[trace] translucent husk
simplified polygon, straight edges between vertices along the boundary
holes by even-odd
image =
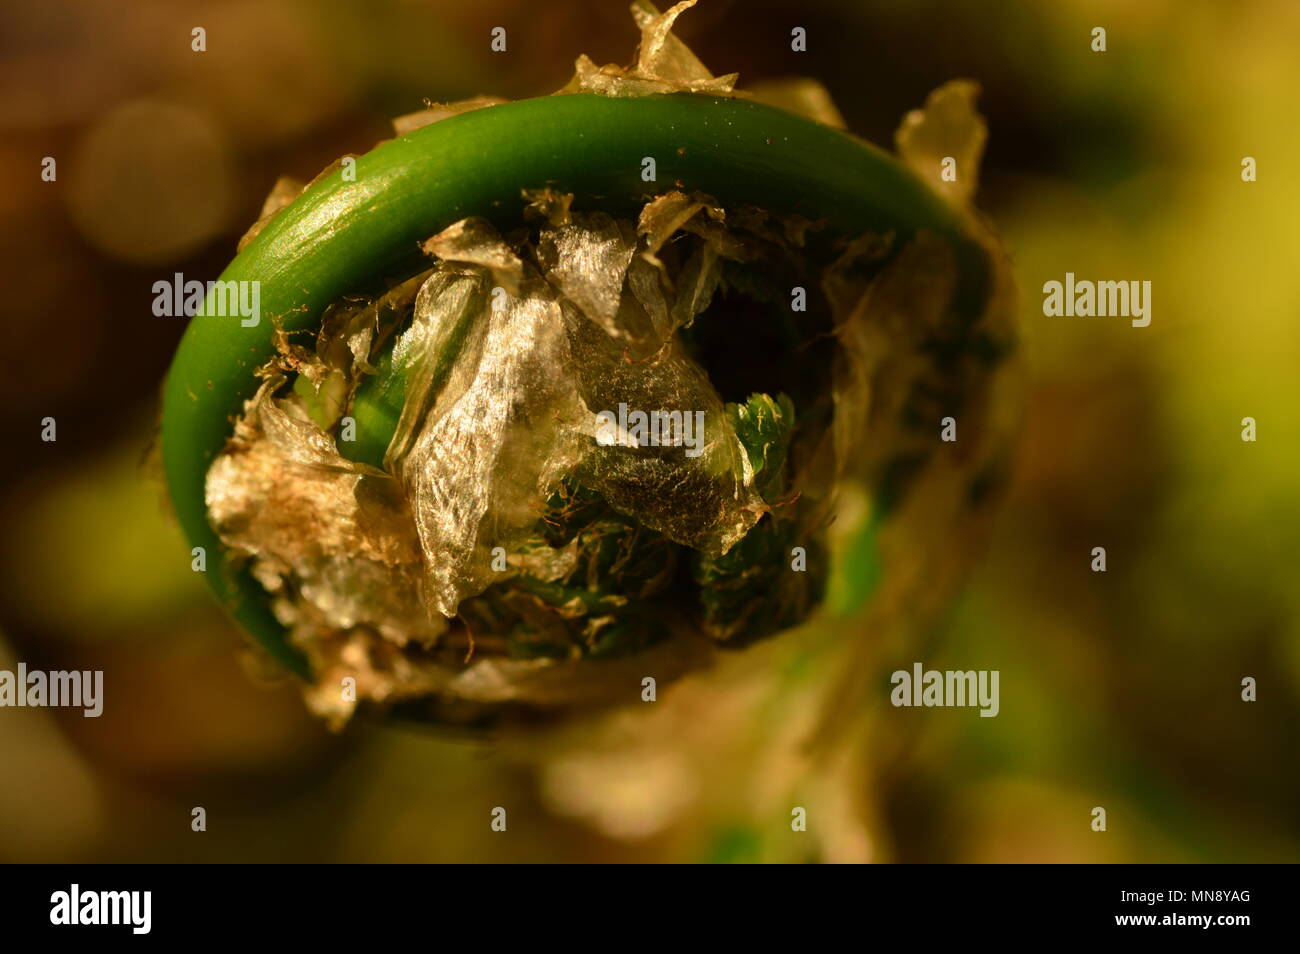
[[[738,74],[715,77],[683,42],[671,32],[673,24],[681,13],[694,6],[697,0],[684,0],[661,14],[648,0],[634,0],[631,10],[641,34],[636,63],[630,69],[610,64],[600,68],[584,54],[577,59],[574,78],[558,93],[593,93],[609,96],[636,96],[680,92],[693,92],[724,96],[732,94]]]
[[[725,439],[686,474],[717,491],[684,528],[653,506],[652,459],[611,456],[627,448],[593,448],[583,422],[621,397],[668,403],[682,385],[719,435],[717,394],[673,342],[715,295],[723,262],[745,262],[755,236],[798,250],[812,222],[717,206],[709,197],[670,193],[649,204],[635,224],[572,209],[571,197],[545,190],[527,193],[534,222],[543,223],[534,253],[467,220],[430,241],[434,271],[420,280],[414,322],[398,342],[394,359],[409,367],[407,402],[384,474],[346,460],[297,398],[277,397],[270,377],[210,477],[209,499],[224,540],[247,553],[317,677],[308,702],[339,726],[356,706],[337,691],[344,677],[356,679],[357,698],[387,701],[432,697],[481,705],[576,706],[627,699],[647,672],[665,683],[681,675],[672,705],[639,706],[589,720],[541,748],[532,735],[521,758],[563,774],[581,760],[583,791],[557,783],[545,791],[553,810],[585,819],[613,837],[641,837],[670,829],[705,795],[716,810],[774,831],[787,827],[790,804],[806,805],[823,858],[866,861],[882,852],[868,809],[873,757],[862,740],[881,657],[913,639],[958,583],[991,511],[992,485],[1014,421],[1012,290],[1003,253],[969,207],[986,130],[972,106],[974,85],[959,83],[938,90],[898,131],[899,155],[963,213],[993,262],[993,288],[981,315],[954,317],[955,265],[947,243],[924,233],[900,248],[889,236],[860,236],[821,272],[838,351],[829,386],[835,412],[828,431],[801,454],[796,489],[807,503],[799,539],[823,534],[836,564],[844,564],[862,534],[874,533],[878,575],[867,603],[720,661],[694,625],[671,613],[663,618],[664,639],[626,660],[510,659],[488,633],[471,634],[443,615],[481,589],[491,541],[507,541],[509,574],[561,581],[579,565],[575,546],[538,547],[527,531],[558,474],[570,469],[664,531],[720,550],[748,528],[754,501],[744,454]],[[734,95],[735,77],[712,77],[668,30],[684,4],[661,15],[638,4],[642,43],[635,66],[599,68],[583,57],[565,90],[624,96],[688,90]],[[364,379],[363,320],[354,318],[350,331],[308,349],[285,342],[275,375],[296,369],[316,390]],[[843,122],[818,83],[794,83],[749,93],[834,126]],[[645,785],[644,765],[665,763],[650,822],[617,797],[630,772]],[[483,100],[429,110],[407,121],[421,123],[492,104]],[[936,421],[949,412],[959,416],[960,441],[937,444]],[[938,165],[947,155],[957,159],[956,183],[941,180]],[[545,419],[548,437],[539,443],[521,424]],[[880,489],[902,465],[908,476],[886,498]],[[526,397],[519,409],[496,392],[518,387]],[[490,306],[498,285],[513,293],[499,312]],[[533,344],[527,355],[511,345],[516,334]],[[940,366],[936,344],[959,356]],[[376,315],[371,346],[387,333]],[[726,790],[701,791],[723,776]]]
[[[599,213],[570,213],[568,198],[539,192],[533,206],[540,223],[534,241],[504,240],[484,220],[463,219],[424,243],[434,267],[375,302],[342,303],[329,311],[314,349],[277,334],[278,356],[225,453],[209,473],[207,505],[224,542],[251,557],[254,572],[274,596],[276,612],[322,674],[357,668],[358,698],[400,699],[470,684],[453,680],[444,654],[421,659],[422,648],[434,649],[461,605],[503,579],[498,552],[509,555],[509,569],[548,583],[573,573],[572,549],[538,547],[535,526],[566,477],[599,494],[611,508],[675,543],[709,554],[724,554],[749,531],[768,508],[721,399],[702,368],[684,351],[677,333],[707,307],[720,282],[722,261],[749,259],[754,238],[728,231],[723,211],[709,197],[670,193],[647,204],[636,224]],[[393,343],[393,367],[406,381],[406,399],[381,471],[345,460],[331,435],[352,390],[371,373],[375,344],[393,332],[383,317],[413,297],[411,321]],[[621,407],[704,416],[698,456],[679,445],[598,444],[596,414]],[[679,231],[694,238],[679,244],[681,265],[666,266],[655,254]],[[293,396],[277,397],[286,372],[299,373]],[[342,718],[336,699],[317,693],[320,708]],[[414,642],[405,656],[392,651]]]
[[[231,443],[209,471],[206,500],[213,523],[227,545],[255,556],[253,571],[272,596],[277,614],[287,626],[325,625],[339,630],[365,624],[386,640],[400,646],[411,641],[430,644],[446,629],[446,620],[426,614],[422,592],[423,562],[400,486],[389,474],[340,458],[332,440],[316,423],[301,416],[297,404],[271,396],[284,380],[276,376],[266,381],[237,426]]]

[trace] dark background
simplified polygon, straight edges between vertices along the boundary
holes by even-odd
[[[843,786],[825,766],[809,776],[823,787],[818,856],[851,860],[1293,861],[1300,856],[1298,482],[1300,290],[1296,245],[1300,4],[1229,2],[771,3],[706,0],[681,18],[677,32],[716,74],[739,71],[742,83],[797,74],[822,80],[854,131],[887,146],[900,117],[948,78],[977,78],[991,132],[978,200],[1009,244],[1020,288],[1027,383],[1024,427],[1010,492],[994,540],[925,656],[928,666],[1001,670],[1002,715],[980,720],[971,711],[879,712],[862,744],[874,753],[871,776]],[[482,92],[520,99],[562,87],[582,51],[598,62],[630,63],[638,35],[622,2],[113,2],[6,3],[0,15],[1,415],[7,455],[0,473],[0,668],[104,668],[109,699],[101,720],[70,711],[0,709],[0,860],[781,860],[810,854],[784,834],[772,787],[797,774],[772,730],[726,714],[733,683],[701,681],[674,696],[683,725],[706,696],[715,737],[742,736],[723,761],[664,722],[626,744],[615,729],[582,729],[552,748],[460,740],[399,727],[359,724],[334,737],[306,715],[294,686],[249,678],[236,634],[205,593],[141,463],[156,423],[158,390],[183,324],[151,314],[154,280],[217,277],[279,174],[308,179],[335,159],[391,135],[391,117]],[[1040,287],[1069,270],[1082,278],[1152,280],[1153,324],[1043,317]],[[510,804],[509,836],[488,831],[491,806]],[[1089,572],[1090,549],[1107,547],[1109,572]],[[808,53],[789,51],[791,26],[808,29]],[[1259,680],[1259,703],[1239,700],[1243,676]],[[193,805],[207,807],[208,832],[189,831]],[[509,52],[489,51],[492,27],[507,28]],[[1107,806],[1108,832],[1090,831],[1090,810]],[[1239,440],[1244,416],[1259,420],[1258,443]],[[1241,182],[1240,160],[1258,159],[1259,182]],[[1092,27],[1107,27],[1108,52],[1090,50]],[[58,442],[39,440],[43,417],[58,419]],[[43,156],[58,159],[58,181],[40,181]],[[190,51],[192,27],[207,29],[207,53]]]

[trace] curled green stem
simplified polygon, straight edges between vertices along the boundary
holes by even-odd
[[[200,315],[191,320],[168,375],[164,392],[161,443],[165,473],[176,513],[190,545],[207,550],[206,578],[218,597],[275,658],[304,677],[308,668],[271,612],[266,594],[246,572],[229,568],[207,516],[204,490],[207,470],[232,433],[232,421],[258,386],[254,372],[272,357],[274,325],[293,331],[315,327],[328,304],[384,277],[407,278],[422,266],[418,243],[462,218],[476,214],[507,228],[521,221],[521,189],[548,186],[575,195],[575,206],[625,214],[671,188],[709,193],[727,206],[747,205],[824,220],[841,233],[894,232],[902,239],[925,229],[949,236],[957,252],[962,281],[958,297],[979,301],[986,268],[981,251],[965,234],[960,219],[938,196],[885,152],[837,130],[752,101],[687,94],[617,99],[585,94],[538,98],[476,110],[422,128],[357,157],[354,182],[336,174],[322,179],[274,218],[221,275],[221,281],[259,281],[261,321],[246,327],[237,316]],[[643,180],[643,158],[655,159],[656,180]],[[391,411],[400,397],[399,383],[386,398]],[[382,413],[383,402],[365,412]]]

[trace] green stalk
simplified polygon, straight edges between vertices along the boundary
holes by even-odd
[[[465,216],[480,215],[505,228],[521,221],[521,189],[548,186],[575,194],[575,206],[630,214],[647,200],[672,188],[704,191],[728,206],[749,205],[823,220],[844,234],[894,231],[904,239],[922,228],[948,235],[958,251],[966,300],[979,300],[986,265],[978,248],[965,236],[958,217],[941,199],[890,156],[861,140],[789,113],[744,100],[685,94],[615,99],[584,94],[538,98],[472,111],[431,125],[379,146],[356,161],[354,182],[336,174],[317,183],[271,221],[222,274],[221,281],[259,281],[262,320],[245,328],[238,317],[196,316],[186,330],[165,383],[161,438],[164,466],[175,510],[191,547],[207,549],[207,580],[219,598],[274,657],[300,675],[308,675],[305,659],[288,644],[263,591],[246,572],[230,572],[207,516],[204,495],[206,471],[231,434],[232,422],[257,387],[253,372],[273,356],[273,320],[289,331],[315,327],[325,306],[383,276],[406,278],[420,267],[418,243]],[[643,157],[656,159],[657,179],[642,181]]]

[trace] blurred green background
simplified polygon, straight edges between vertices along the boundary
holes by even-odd
[[[701,678],[664,691],[653,721],[617,715],[534,743],[499,737],[478,740],[362,721],[335,737],[307,716],[294,686],[249,676],[236,634],[209,598],[141,465],[156,421],[158,390],[183,323],[151,314],[154,280],[218,275],[279,174],[310,178],[333,160],[391,135],[391,117],[482,92],[516,99],[560,88],[583,51],[599,62],[630,62],[637,35],[623,2],[248,0],[213,2],[50,0],[0,11],[0,150],[4,365],[0,393],[8,458],[0,473],[0,667],[104,669],[107,706],[97,721],[72,710],[0,709],[0,860],[511,861],[879,860],[922,861],[1294,861],[1300,858],[1300,507],[1300,277],[1296,244],[1300,3],[1179,0],[777,3],[704,0],[676,29],[716,74],[739,71],[742,84],[797,74],[822,80],[854,131],[888,146],[900,117],[948,78],[976,78],[991,131],[978,200],[1007,242],[1020,288],[1027,394],[1014,474],[993,538],[949,615],[900,665],[1001,670],[1001,716],[982,720],[969,710],[893,710],[864,699],[870,727],[851,747],[862,765],[800,764],[794,737],[815,685],[756,720],[742,679]],[[1041,286],[1070,270],[1081,278],[1151,280],[1153,322],[1043,317]],[[787,807],[810,803],[809,833],[791,834]],[[508,834],[489,830],[492,807],[509,806]],[[1089,571],[1092,547],[1107,547],[1108,573]],[[1242,677],[1258,679],[1259,702],[1240,701]],[[792,26],[807,28],[808,52],[789,50]],[[489,51],[492,27],[507,28],[508,52]],[[191,807],[206,807],[208,832],[190,831]],[[39,180],[43,156],[58,158],[57,182]],[[1092,806],[1107,807],[1108,831],[1090,830]],[[39,440],[43,417],[58,419],[57,443]],[[1258,159],[1258,182],[1241,181],[1242,157]],[[1239,439],[1244,416],[1258,419],[1258,442]],[[207,29],[207,53],[189,49],[194,26]],[[1094,26],[1107,28],[1107,52],[1090,50]]]

